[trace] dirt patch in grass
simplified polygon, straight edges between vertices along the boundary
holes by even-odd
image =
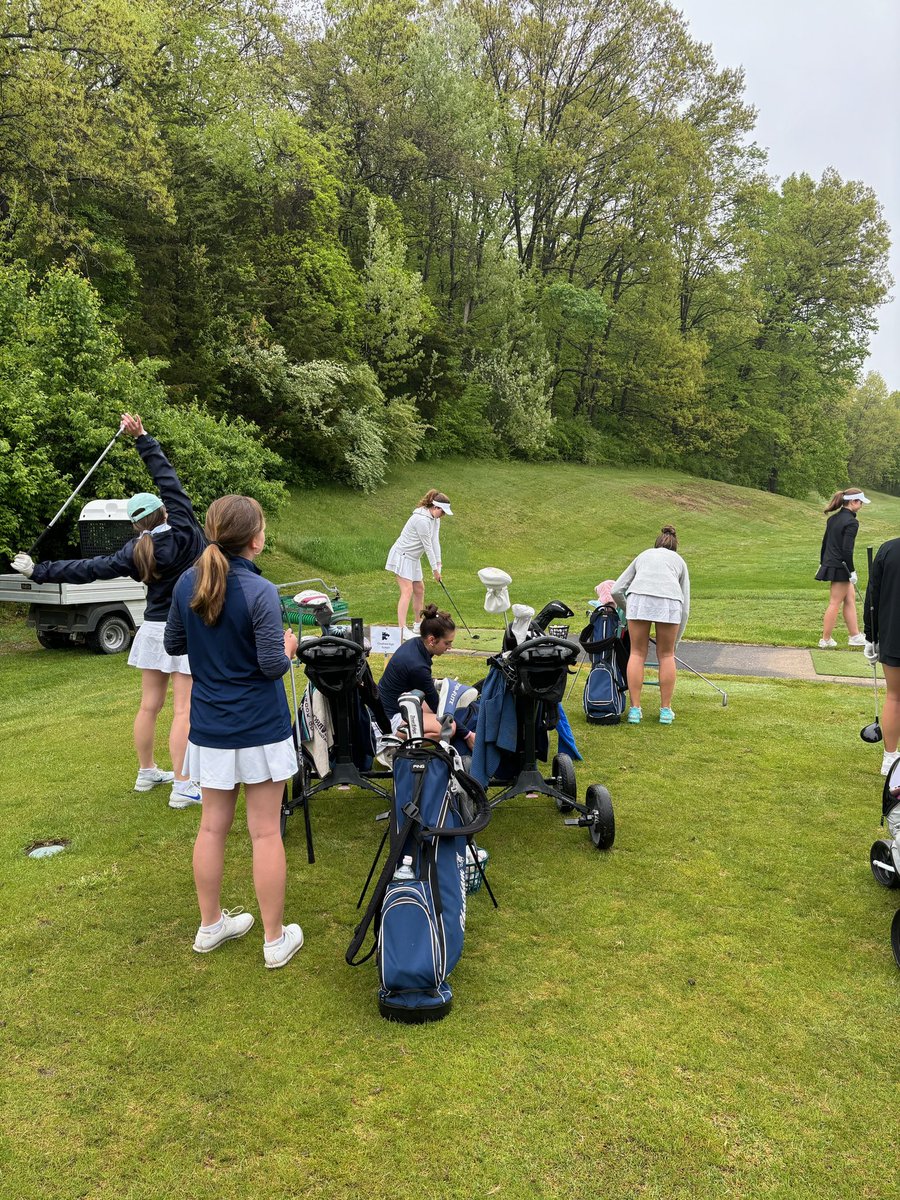
[[[725,507],[734,510],[752,509],[756,506],[752,497],[745,497],[732,488],[703,487],[703,491],[689,492],[657,485],[634,487],[630,493],[639,501],[670,505],[681,510],[706,513]]]

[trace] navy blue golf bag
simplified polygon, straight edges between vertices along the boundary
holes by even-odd
[[[611,604],[598,606],[591,614],[590,622],[579,635],[579,641],[591,660],[591,667],[583,694],[583,707],[589,723],[618,724],[625,707],[628,650],[626,642],[628,632],[623,630],[617,608]]]
[[[360,965],[375,953],[379,976],[378,1000],[382,1017],[414,1024],[439,1019],[449,1013],[453,994],[447,979],[462,953],[466,912],[466,843],[487,825],[491,811],[483,788],[462,770],[459,755],[443,744],[420,738],[403,743],[393,757],[394,793],[389,832],[389,853],[368,906],[345,955],[349,965]],[[362,958],[357,958],[369,926],[374,923],[374,944]]]

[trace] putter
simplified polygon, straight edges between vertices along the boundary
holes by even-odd
[[[120,425],[119,429],[81,481],[69,496],[59,510],[33,544],[28,552],[29,556],[33,556],[41,543],[78,494],[109,452],[123,431],[124,426]]]
[[[861,740],[871,744],[877,744],[883,740],[883,735],[879,720],[878,699],[877,660],[873,664],[873,678],[875,713],[874,722],[863,727],[860,732]],[[873,555],[873,549],[871,545],[867,549],[867,558],[869,575],[871,579]]]
[[[474,633],[465,621],[461,613],[452,598],[442,579],[439,582],[446,595],[470,637],[474,640],[480,640],[480,635]]]

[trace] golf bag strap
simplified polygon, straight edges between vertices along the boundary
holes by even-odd
[[[409,816],[397,839],[393,843],[362,919],[356,928],[345,955],[346,962],[351,966],[358,966],[365,962],[374,954],[377,943],[377,937],[367,953],[361,958],[356,957],[360,950],[369,928],[378,913],[388,886],[392,879],[415,821],[414,816]]]
[[[469,838],[482,831],[490,821],[492,811],[485,791],[478,781],[466,773],[453,771],[453,777],[472,802],[475,812],[473,820],[466,825],[423,827],[421,836],[442,837],[452,837],[461,836]]]

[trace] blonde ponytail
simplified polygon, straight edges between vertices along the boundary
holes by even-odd
[[[195,584],[190,606],[209,627],[214,625],[219,621],[224,603],[231,558],[242,553],[264,526],[263,512],[257,501],[250,497],[235,495],[227,495],[216,500],[210,505],[205,522],[205,533],[210,543],[196,562]]]

